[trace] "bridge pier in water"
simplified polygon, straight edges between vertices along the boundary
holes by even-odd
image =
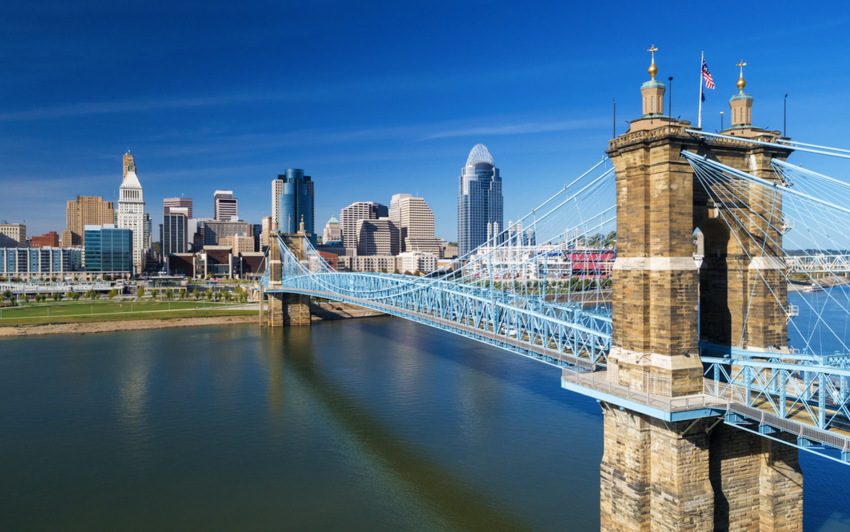
[[[290,293],[268,293],[268,318],[267,323],[269,327],[290,326],[311,326],[310,296]],[[281,272],[281,259],[280,250],[277,245],[271,244],[269,248],[269,289],[280,288]],[[305,240],[309,237],[304,233],[280,234],[286,245],[299,260],[303,260],[305,253]],[[276,241],[277,235],[272,232],[272,242]]]
[[[752,351],[787,350],[787,331],[781,309],[777,309],[771,291],[787,298],[786,284],[777,270],[783,267],[779,250],[770,249],[783,237],[775,233],[761,245],[732,233],[680,152],[688,150],[767,179],[777,179],[770,166],[770,158],[785,159],[790,150],[726,140],[710,144],[686,131],[691,123],[663,116],[664,84],[653,79],[642,86],[644,117],[631,123],[630,131],[611,141],[607,152],[617,173],[617,257],[613,272],[613,331],[606,378],[637,393],[671,398],[701,395],[704,384],[700,345],[740,346]],[[601,529],[611,531],[708,531],[717,530],[802,531],[802,478],[796,448],[723,424],[721,418],[708,416],[677,420],[669,413],[649,415],[637,400],[631,408],[601,401],[604,417],[604,454],[601,466]],[[773,142],[779,133],[750,127],[748,118],[726,133]],[[705,258],[699,270],[694,260],[692,238],[697,226],[705,236]],[[770,219],[777,208],[750,197],[747,207]],[[768,234],[767,223],[755,218],[750,232]]]

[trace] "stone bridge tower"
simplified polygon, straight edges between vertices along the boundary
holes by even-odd
[[[267,325],[271,327],[286,326],[309,326],[311,322],[310,297],[305,295],[280,292],[269,292],[268,296],[269,307]],[[276,226],[271,233],[269,247],[269,291],[281,288],[282,263],[280,249],[277,243],[279,237],[299,261],[304,261],[306,257],[307,243],[310,236],[304,229],[303,215],[299,232],[295,233],[279,233]]]
[[[785,283],[777,269],[783,267],[778,250],[767,248],[767,258],[751,249],[746,254],[680,153],[687,149],[766,179],[775,179],[769,159],[787,157],[789,151],[723,138],[709,144],[700,136],[687,133],[691,122],[675,120],[663,114],[664,83],[655,80],[654,45],[650,79],[642,85],[643,116],[632,122],[628,132],[609,142],[608,154],[616,169],[618,254],[613,273],[613,342],[606,378],[630,389],[663,397],[677,397],[702,394],[704,370],[699,357],[701,345],[739,346],[743,335],[745,347],[754,351],[787,346],[784,319],[767,285],[785,298]],[[611,531],[738,530],[783,531],[802,530],[802,480],[796,449],[722,424],[718,419],[668,422],[603,402],[605,443],[601,471],[601,529]],[[743,75],[739,83],[740,92],[730,103],[737,118],[724,135],[774,142],[780,133],[751,127],[752,96],[743,94]],[[705,233],[705,259],[698,270],[691,240],[697,226]],[[754,194],[745,208],[769,214]],[[770,235],[779,243],[782,235]],[[749,301],[749,313],[741,312]]]

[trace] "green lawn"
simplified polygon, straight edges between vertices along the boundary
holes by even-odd
[[[232,308],[232,304],[203,302],[203,301],[140,302],[82,301],[75,302],[47,302],[20,307],[4,308],[0,310],[0,326],[13,325],[117,320],[136,319],[165,319],[189,317],[239,315],[256,314],[254,310],[237,310]]]

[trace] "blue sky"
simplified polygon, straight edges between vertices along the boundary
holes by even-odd
[[[718,89],[708,92],[703,114],[706,130],[719,129],[719,115],[735,92],[740,58],[746,61],[747,92],[754,96],[754,125],[781,129],[783,94],[788,93],[788,135],[803,141],[850,148],[845,128],[850,114],[847,94],[850,8],[806,9],[806,4],[773,2],[768,9],[755,2],[420,2],[310,2],[4,2],[0,15],[0,219],[27,223],[29,235],[65,229],[65,201],[80,195],[116,196],[121,179],[121,156],[129,148],[135,156],[149,211],[159,224],[164,196],[193,197],[195,216],[211,216],[215,189],[234,189],[242,218],[254,224],[270,212],[270,181],[287,168],[303,168],[315,181],[317,226],[354,201],[389,202],[392,193],[419,193],[435,211],[438,237],[456,239],[457,178],[471,148],[480,142],[488,146],[504,178],[505,220],[519,218],[574,177],[600,160],[612,131],[612,97],[617,99],[618,134],[640,114],[640,84],[648,79],[649,45],[657,45],[658,79],[673,77],[673,114],[696,122],[700,52],[704,50]],[[846,163],[820,160],[806,165],[842,177]]]

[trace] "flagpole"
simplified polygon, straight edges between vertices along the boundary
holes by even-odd
[[[704,50],[701,55],[700,76],[700,96],[699,101],[698,124],[698,128],[701,128],[701,115],[702,111],[703,89],[703,82],[702,65],[704,61]]]

